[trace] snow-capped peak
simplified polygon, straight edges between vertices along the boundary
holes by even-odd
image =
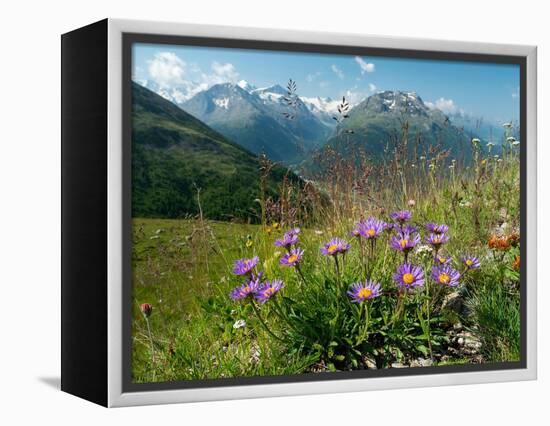
[[[256,89],[257,88],[248,82],[249,81],[244,80],[240,80],[237,84],[240,88],[248,92],[250,92]]]

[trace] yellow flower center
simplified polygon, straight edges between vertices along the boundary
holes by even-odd
[[[409,273],[405,273],[402,277],[403,282],[406,284],[410,284],[414,281],[414,277],[413,274]]]
[[[450,281],[450,277],[449,275],[445,273],[441,273],[438,278],[440,282],[446,284]]]
[[[466,263],[467,266],[472,266],[473,262],[471,259],[467,259],[465,263]]]
[[[374,229],[369,229],[367,232],[368,235],[370,236],[374,236],[376,232]]]
[[[264,295],[266,296],[270,296],[274,294],[275,292],[275,291],[273,287],[270,287],[264,291]]]
[[[371,296],[372,292],[369,288],[362,288],[358,293],[358,297],[362,299],[366,299]]]
[[[446,260],[447,259],[443,257],[439,257],[439,262],[441,263],[445,263]]]
[[[328,246],[327,251],[330,253],[332,253],[336,251],[337,247],[337,245],[336,244],[332,244]]]
[[[401,247],[404,248],[407,246],[408,242],[408,240],[406,239],[401,239],[399,243],[400,243]]]
[[[293,254],[288,257],[288,261],[289,263],[293,263],[297,261],[298,259],[298,255],[294,254]]]

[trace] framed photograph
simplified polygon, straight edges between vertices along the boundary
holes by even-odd
[[[117,20],[108,19],[62,35],[62,389],[105,406],[134,405],[536,379],[536,47]]]

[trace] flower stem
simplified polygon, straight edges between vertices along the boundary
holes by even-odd
[[[261,315],[256,305],[252,300],[251,302],[250,302],[257,317],[264,328],[268,333],[269,334],[276,339],[282,342],[284,342],[284,340],[278,336],[273,333],[269,328],[261,316]]]
[[[151,331],[149,319],[146,317],[145,318],[147,326],[151,350],[152,363],[153,373],[152,371],[153,377],[153,381],[155,381],[156,374],[155,371],[155,358],[154,345]]]

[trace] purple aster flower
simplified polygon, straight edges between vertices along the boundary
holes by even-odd
[[[298,235],[300,231],[300,229],[299,228],[295,228],[285,233],[283,237],[281,239],[277,239],[274,244],[278,247],[283,247],[287,249],[290,249],[290,247],[298,243],[299,240]]]
[[[328,256],[335,256],[339,253],[343,253],[347,252],[350,248],[350,244],[346,241],[342,239],[338,238],[333,238],[330,240],[321,247],[321,253]]]
[[[254,258],[248,259],[245,258],[236,260],[234,266],[233,271],[235,275],[243,275],[250,274],[257,264],[259,260],[259,256],[255,256]]]
[[[355,237],[359,237],[363,236],[364,232],[365,221],[362,218],[360,221],[356,223],[350,234],[350,235]]]
[[[362,232],[363,230],[362,236],[367,239],[374,239],[378,237],[385,229],[387,225],[384,221],[378,220],[372,217],[369,217],[362,227]]]
[[[452,260],[451,257],[449,257],[445,255],[437,255],[434,259],[435,264],[438,265],[446,265],[450,264]]]
[[[240,286],[233,289],[230,293],[230,298],[235,301],[243,299],[249,296],[251,297],[255,295],[260,285],[261,278],[263,273],[259,273],[252,276],[250,280],[246,283]]]
[[[445,234],[430,233],[428,237],[426,237],[426,242],[433,246],[435,248],[434,249],[438,250],[441,246],[449,241],[449,237]]]
[[[461,255],[461,262],[465,265],[467,270],[473,269],[477,269],[481,266],[478,258],[474,256],[467,255],[463,255],[462,257]]]
[[[412,216],[412,213],[408,210],[403,210],[401,211],[397,211],[390,213],[390,218],[402,224],[402,223],[406,222],[410,220]]]
[[[300,263],[304,253],[304,250],[303,250],[299,248],[293,248],[295,249],[291,249],[288,253],[286,253],[282,256],[280,260],[280,264],[284,266],[295,266]]]
[[[403,287],[408,289],[411,288],[424,285],[424,275],[423,271],[421,267],[406,263],[399,265],[396,274],[392,277],[399,287]]]
[[[448,225],[442,224],[431,223],[427,223],[425,226],[427,230],[431,233],[438,234],[445,234],[449,229]]]
[[[418,228],[414,225],[410,224],[405,224],[401,227],[400,231],[406,233],[410,234],[418,232]],[[399,230],[399,226],[397,229]]]
[[[275,279],[270,282],[266,282],[259,286],[255,294],[256,299],[260,302],[264,303],[268,300],[284,287],[283,280]]]
[[[459,285],[460,273],[448,265],[443,265],[441,266],[434,266],[432,269],[432,278],[439,284],[453,287]]]
[[[380,284],[373,281],[366,280],[365,282],[360,282],[352,284],[347,292],[348,296],[352,299],[352,303],[360,303],[380,296]]]
[[[399,251],[408,252],[417,245],[421,241],[419,233],[409,233],[401,232],[396,236],[392,237],[390,241],[390,246],[394,249]]]

